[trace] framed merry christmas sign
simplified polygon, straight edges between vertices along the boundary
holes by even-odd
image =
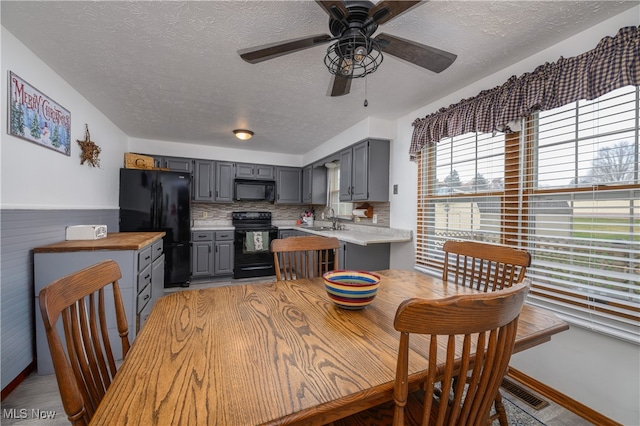
[[[71,154],[70,133],[71,119],[70,112],[9,70],[9,122],[7,128],[9,134],[38,144],[69,156]]]

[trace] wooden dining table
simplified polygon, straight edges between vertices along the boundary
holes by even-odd
[[[403,300],[414,297],[439,298],[457,294],[478,293],[474,290],[450,284],[416,271],[386,270],[377,272],[381,277],[378,294],[371,304],[362,310],[345,310],[334,305],[327,295],[322,278],[228,286],[177,292],[163,297],[158,301],[124,361],[91,421],[92,425],[187,425],[249,425],[324,424],[392,398],[399,339],[399,333],[392,327],[396,309]],[[553,335],[567,329],[568,325],[551,312],[525,304],[520,316],[515,351],[521,351],[550,340]],[[427,365],[424,336],[412,337],[409,378],[414,387],[425,377]]]

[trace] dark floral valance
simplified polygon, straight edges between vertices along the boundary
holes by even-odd
[[[417,154],[425,145],[437,142],[444,138],[456,136],[471,132],[489,133],[499,131],[510,132],[520,130],[515,126],[519,119],[534,112],[552,109],[582,99],[591,100],[618,88],[630,85],[640,85],[640,27],[627,27],[620,29],[616,37],[606,37],[600,41],[595,49],[571,58],[561,58],[556,62],[543,64],[530,73],[525,73],[519,77],[513,76],[503,85],[480,92],[477,96],[466,99],[413,122],[414,129],[409,153],[411,160],[415,160]]]

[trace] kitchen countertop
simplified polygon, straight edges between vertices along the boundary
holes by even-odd
[[[274,220],[272,223],[280,229],[289,229],[300,230],[311,234],[335,237],[342,241],[359,245],[364,246],[371,244],[390,243],[399,243],[412,241],[412,231],[408,230],[373,226],[360,225],[341,222],[347,229],[338,231],[330,230],[312,230],[305,226],[292,224],[287,221],[280,221]],[[221,231],[234,230],[233,225],[214,221],[206,222],[202,221],[194,223],[191,230],[195,232],[202,231]],[[331,222],[326,222],[316,221],[314,226],[331,226]]]
[[[291,229],[300,230],[311,234],[335,237],[341,241],[355,244],[365,246],[372,244],[389,243],[396,243],[412,241],[412,232],[408,230],[390,228],[376,227],[360,226],[356,228],[354,227],[342,230],[313,230],[303,226],[291,226],[289,227],[283,226],[282,229]],[[348,227],[351,225],[345,225]]]
[[[206,224],[205,224],[199,224],[191,227],[191,231],[197,232],[200,231],[232,231],[235,229],[233,225]]]
[[[67,252],[86,251],[109,250],[138,250],[162,238],[167,233],[163,232],[122,232],[120,233],[109,233],[107,237],[95,240],[69,240],[34,248],[34,253],[46,253]]]

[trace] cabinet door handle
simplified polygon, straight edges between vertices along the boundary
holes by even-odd
[[[212,191],[210,189],[209,193],[209,197],[213,196],[212,195]]]
[[[149,278],[150,276],[150,274],[147,274],[144,278],[145,280]]]
[[[150,296],[149,295],[145,295],[144,300],[143,298],[144,301],[148,300]]]
[[[146,255],[145,260],[149,260],[151,257],[152,256],[147,256]]]

